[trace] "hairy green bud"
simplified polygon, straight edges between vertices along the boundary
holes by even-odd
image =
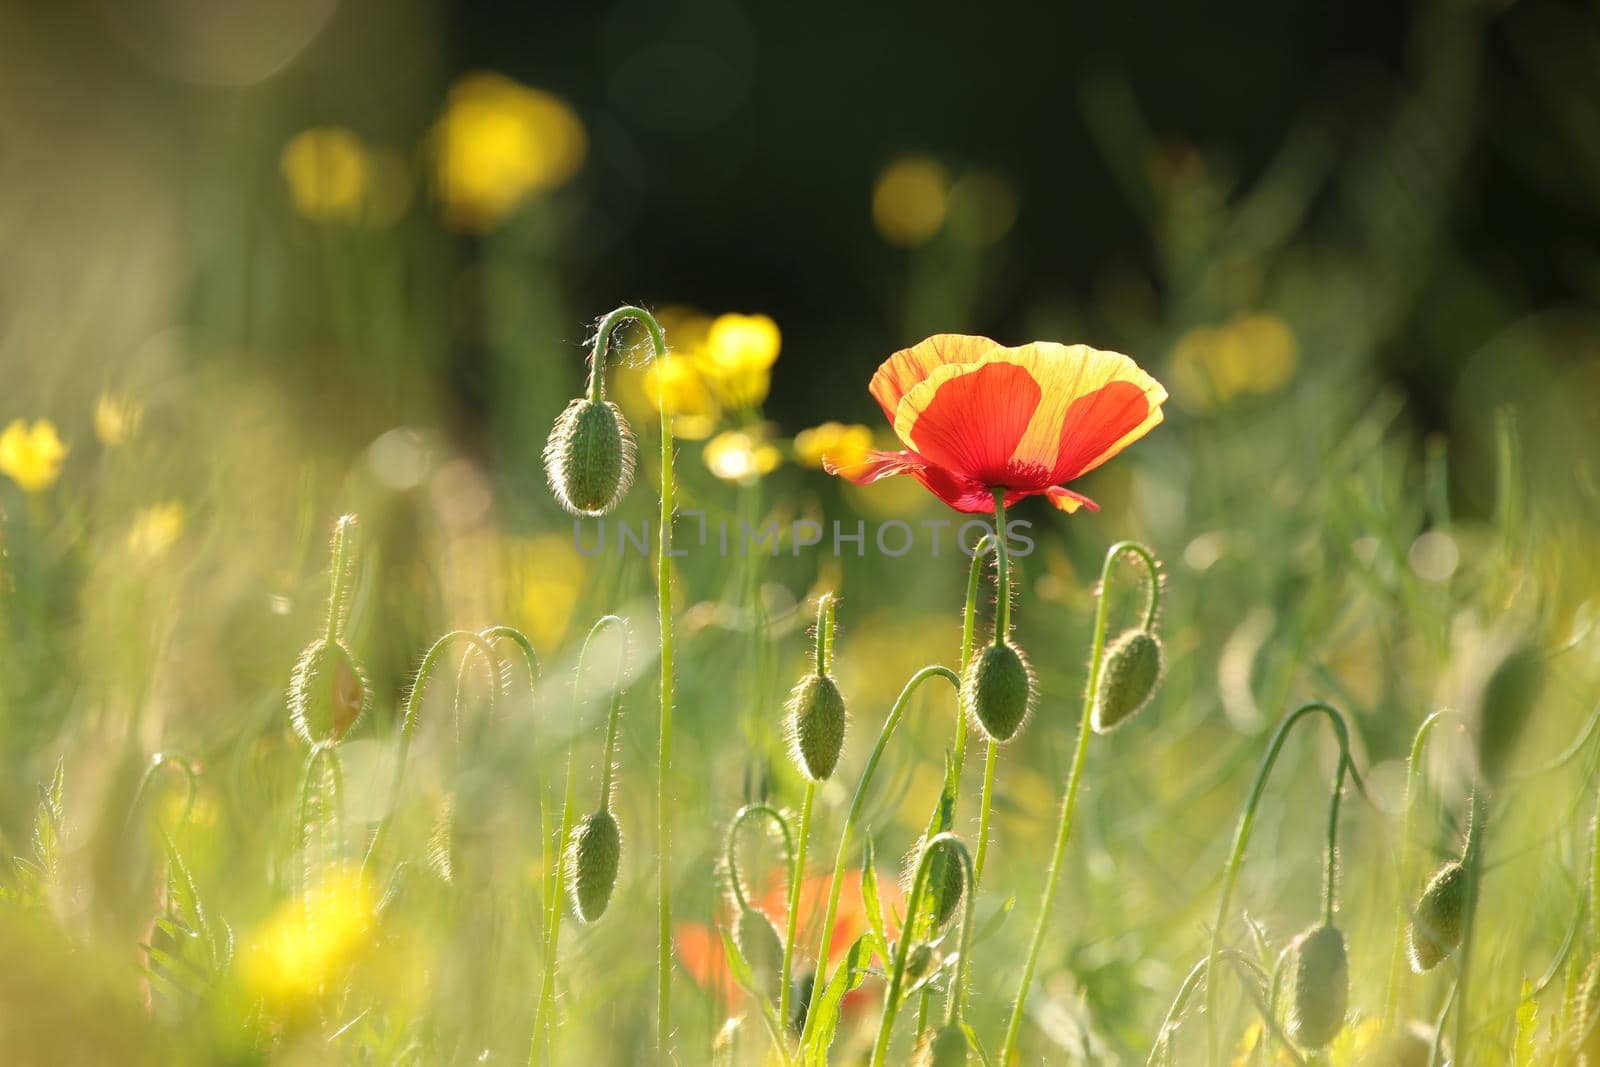
[[[609,401],[579,398],[572,401],[558,418],[547,442],[544,455],[547,476],[553,493],[564,508],[576,515],[599,516],[613,509],[630,488],[636,460],[636,442],[618,407]]]
[[[1019,648],[1009,642],[986,645],[981,653],[971,660],[963,686],[968,706],[986,736],[997,742],[1007,742],[1021,729],[1032,709],[1034,686],[1032,670]]]
[[[843,697],[831,676],[813,673],[802,678],[791,693],[788,704],[788,730],[791,753],[803,773],[814,781],[826,780],[834,771],[843,747],[846,723],[846,709]]]
[[[746,907],[741,909],[734,926],[733,937],[739,951],[751,968],[757,990],[776,1003],[781,986],[783,945],[781,937],[770,919],[758,909]]]
[[[580,921],[591,924],[606,911],[617,881],[620,860],[621,842],[620,829],[613,815],[608,810],[599,810],[588,816],[575,831],[569,853],[569,877],[572,885],[574,912]]]
[[[1147,703],[1155,690],[1162,670],[1162,650],[1159,640],[1148,631],[1141,629],[1127,631],[1117,639],[1106,652],[1091,718],[1092,728],[1098,733],[1107,733],[1129,719]]]
[[[1420,974],[1430,970],[1454,951],[1460,940],[1467,893],[1467,873],[1460,862],[1450,862],[1440,867],[1430,880],[1414,909],[1408,932],[1409,961],[1413,971]]]
[[[966,1038],[958,1024],[950,1023],[925,1035],[918,1045],[913,1062],[917,1067],[964,1067],[968,1062],[968,1047]]]
[[[337,741],[354,726],[370,703],[371,693],[366,679],[350,650],[341,642],[319,638],[306,647],[298,660],[291,679],[288,702],[292,725],[296,734],[308,744]]]
[[[1320,1049],[1331,1043],[1343,1027],[1348,1006],[1349,980],[1347,951],[1342,933],[1329,923],[1310,928],[1298,938],[1298,956],[1287,1026],[1288,1035],[1303,1048]]]
[[[923,903],[926,913],[933,917],[936,928],[944,928],[957,913],[964,889],[964,872],[960,862],[947,848],[941,847],[929,862],[929,868]],[[908,898],[913,890],[916,871],[926,847],[926,838],[919,840],[906,857],[901,876],[902,891]]]

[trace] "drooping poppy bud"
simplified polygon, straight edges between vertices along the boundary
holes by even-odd
[[[1147,703],[1156,688],[1162,670],[1162,650],[1159,640],[1150,632],[1141,629],[1127,631],[1115,641],[1106,652],[1091,718],[1092,728],[1098,733],[1107,733],[1129,719]]]
[[[636,444],[630,429],[615,403],[580,397],[572,401],[556,420],[544,452],[546,471],[552,491],[564,508],[576,515],[599,516],[613,509],[630,488],[636,460]]]
[[[1454,951],[1460,940],[1467,893],[1467,873],[1461,862],[1451,862],[1442,866],[1429,881],[1414,910],[1408,932],[1409,959],[1412,969],[1419,974],[1430,970]]]
[[[783,948],[782,939],[770,919],[758,909],[743,907],[734,924],[733,939],[752,972],[757,990],[776,1003],[781,984]]]
[[[913,1062],[919,1067],[964,1067],[968,1062],[968,1044],[958,1024],[952,1023],[928,1033],[919,1045]]]
[[[1021,728],[1031,711],[1034,689],[1032,670],[1020,649],[1009,641],[988,645],[971,661],[963,687],[968,705],[982,730],[992,740],[1003,743],[1011,739]]]
[[[620,829],[614,816],[607,810],[601,809],[588,816],[575,831],[569,853],[569,876],[572,886],[574,911],[579,920],[585,923],[593,923],[605,912],[615,887],[619,871],[621,842]]]
[[[1298,956],[1287,1026],[1288,1035],[1298,1044],[1308,1049],[1320,1049],[1331,1043],[1343,1027],[1348,1006],[1349,983],[1348,960],[1344,938],[1339,929],[1329,924],[1322,924],[1308,930],[1298,938]]]

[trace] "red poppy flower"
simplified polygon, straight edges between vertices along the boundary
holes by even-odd
[[[993,491],[1004,488],[1007,507],[1031,495],[1045,495],[1054,506],[1068,513],[1095,502],[1063,486],[1100,465],[1161,422],[1166,390],[1127,356],[1086,346],[1036,342],[1010,349],[984,337],[941,334],[892,355],[874,374],[869,388],[907,450],[895,452],[872,451],[864,461],[843,467],[825,463],[827,469],[860,485],[908,473],[957,511],[979,514],[994,511]]]

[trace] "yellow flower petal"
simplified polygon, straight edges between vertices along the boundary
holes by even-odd
[[[0,436],[0,472],[9,477],[26,492],[37,493],[49,488],[58,478],[68,450],[61,440],[54,423],[47,419],[39,419],[29,426],[19,418],[10,424]]]

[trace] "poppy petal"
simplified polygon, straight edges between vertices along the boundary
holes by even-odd
[[[1073,513],[1081,507],[1086,507],[1091,511],[1096,512],[1100,510],[1099,505],[1092,499],[1082,494],[1060,486],[1053,486],[1045,491],[1044,495],[1053,506],[1066,513]]]
[[[936,368],[946,365],[980,363],[1002,348],[998,343],[986,337],[954,334],[940,334],[928,338],[913,347],[896,352],[878,368],[871,381],[869,391],[878,402],[890,424],[894,425],[899,404],[906,393],[929,376]]]
[[[1042,388],[1030,369],[999,357],[980,366],[954,365],[940,366],[902,398],[895,420],[895,433],[931,464],[984,485],[1017,488],[1042,488],[1049,483],[1047,464],[1036,463],[1031,470],[1018,469],[1013,458],[1041,403]]]

